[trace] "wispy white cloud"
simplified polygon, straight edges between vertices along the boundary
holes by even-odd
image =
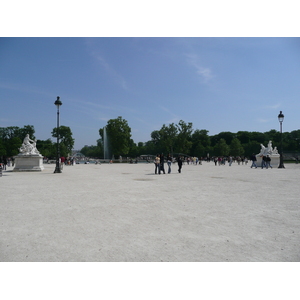
[[[169,124],[173,123],[177,123],[181,120],[180,117],[175,114],[167,108],[162,106],[159,107],[159,108],[164,111],[171,116],[171,119],[168,119],[165,123]]]
[[[270,119],[266,119],[261,118],[257,119],[257,122],[262,123],[267,123],[271,121]]]
[[[111,105],[103,105],[98,103],[90,102],[92,101],[87,101],[76,99],[72,99],[72,102],[80,104],[82,108],[85,108],[89,106],[93,107],[93,109],[96,108],[108,110],[115,110],[116,108],[115,106]]]
[[[39,94],[44,96],[49,97],[53,96],[53,94],[41,89],[41,88],[35,86],[31,86],[25,85],[21,83],[17,84],[9,82],[1,82],[0,84],[0,88],[3,89],[7,89],[9,90],[23,92],[35,94]]]
[[[0,122],[3,124],[10,123],[18,122],[20,120],[14,119],[4,118],[0,118]]]
[[[277,109],[282,105],[279,103],[276,104],[268,105],[265,106],[266,109]]]
[[[128,90],[128,86],[126,81],[123,77],[123,76],[118,73],[107,61],[101,53],[99,53],[99,50],[97,50],[94,44],[88,39],[86,43],[86,44],[88,48],[88,54],[94,58],[110,76],[125,90]]]
[[[199,58],[196,54],[193,54],[189,53],[191,54],[186,54],[186,58],[189,65],[196,69],[196,72],[205,83],[206,83],[211,79],[214,77],[214,76],[211,69],[202,65]]]

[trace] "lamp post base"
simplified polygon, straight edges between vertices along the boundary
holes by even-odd
[[[278,168],[285,168],[283,162],[283,157],[281,153],[280,156],[280,162]]]
[[[54,173],[62,173],[61,169],[59,164],[56,164],[56,169],[55,167]]]

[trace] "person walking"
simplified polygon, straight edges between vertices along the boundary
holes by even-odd
[[[253,167],[257,168],[257,167],[256,163],[257,159],[254,153],[253,153],[251,157],[251,159],[252,163],[251,168]]]
[[[269,163],[271,163],[271,159],[269,155],[267,155],[266,160],[266,167],[268,170],[268,167],[272,168],[271,164]]]
[[[159,169],[160,171],[160,158],[158,153],[157,155],[154,162],[155,164],[155,174],[157,174],[157,171],[160,173]]]
[[[6,170],[7,164],[7,160],[6,156],[3,156],[3,161],[2,159],[3,166],[3,170]]]
[[[165,174],[164,163],[164,157],[163,152],[160,156],[160,162],[159,175],[162,170],[163,174]]]
[[[170,154],[170,152],[167,157],[168,172],[169,175],[171,172],[171,168],[172,158]]]
[[[178,167],[178,172],[181,173],[182,165],[183,163],[181,158],[180,155],[177,159]]]
[[[267,168],[266,161],[266,156],[263,155],[262,158],[261,168],[263,169],[263,167]]]
[[[219,157],[214,157],[214,162],[216,167],[217,166],[218,158]]]

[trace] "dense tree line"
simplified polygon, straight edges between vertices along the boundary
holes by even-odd
[[[109,145],[111,156],[113,155],[117,158],[120,156],[133,158],[145,154],[170,153],[174,155],[179,153],[191,156],[206,157],[209,152],[209,156],[225,156],[229,155],[250,157],[252,153],[257,154],[260,150],[262,144],[267,145],[271,139],[273,145],[280,149],[281,135],[279,131],[273,129],[267,132],[257,132],[239,131],[235,133],[229,132],[222,132],[218,134],[209,136],[209,131],[204,129],[193,129],[193,123],[187,123],[182,120],[176,124],[172,123],[167,125],[163,124],[161,129],[153,131],[150,135],[151,139],[143,144],[143,142],[135,143],[131,137],[131,129],[126,120],[121,117],[108,120],[106,127],[106,132],[109,137]],[[0,156],[5,156],[10,157],[18,154],[24,138],[27,133],[33,140],[35,132],[33,125],[27,125],[22,128],[16,127],[12,127],[0,128]],[[284,132],[282,135],[284,153],[291,152],[300,152],[300,130],[296,130],[291,132]],[[62,156],[66,156],[70,155],[74,145],[71,129],[66,126],[60,126],[59,130],[60,138],[60,152]],[[81,153],[89,157],[100,158],[104,158],[104,132],[102,127],[99,131],[100,138],[97,141],[97,145],[86,146],[81,149]],[[37,148],[42,155],[51,158],[56,158],[56,142],[52,142],[50,138],[46,140],[37,140]],[[55,127],[51,133],[53,138],[57,138],[57,130]]]
[[[274,146],[280,149],[281,136],[280,132],[273,129],[265,133],[257,132],[239,131],[235,133],[229,132],[222,132],[218,134],[210,136],[208,135],[209,131],[204,129],[193,129],[193,123],[187,123],[182,120],[177,124],[172,123],[167,125],[165,123],[160,130],[156,130],[151,133],[151,140],[144,143],[140,142],[136,144],[131,138],[131,129],[126,120],[120,117],[109,120],[106,127],[112,154],[117,158],[119,155],[131,157],[136,157],[145,154],[170,153],[174,155],[180,153],[191,156],[205,157],[209,154],[211,156],[241,156],[250,157],[253,153],[258,154],[262,144],[267,145],[271,139]],[[283,148],[285,152],[300,152],[300,130],[296,130],[291,132],[286,132],[282,134]],[[99,129],[100,138],[97,142],[97,146],[86,146],[80,151],[85,155],[91,157],[103,157],[103,129]]]
[[[35,130],[33,125],[27,125],[21,128],[15,126],[9,127],[0,127],[0,156],[12,157],[19,154],[19,149],[21,146],[26,135],[28,133],[31,139],[35,140]],[[74,144],[74,140],[72,137],[72,133],[70,128],[66,126],[60,126],[59,128],[60,144],[59,142],[61,156],[67,156],[71,154]],[[57,149],[57,143],[51,141],[51,138],[46,140],[37,140],[36,146],[39,152],[44,156],[48,158],[55,158]],[[53,138],[57,138],[57,128],[54,128],[51,133]]]

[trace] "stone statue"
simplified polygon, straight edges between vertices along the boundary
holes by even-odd
[[[277,147],[272,148],[272,141],[270,141],[269,140],[268,145],[266,148],[263,144],[259,144],[261,145],[260,153],[256,155],[257,161],[257,166],[260,167],[261,167],[262,163],[262,157],[264,156],[268,156],[272,159],[271,160],[272,165],[279,165],[279,161],[280,157],[278,152]]]
[[[261,145],[261,149],[259,154],[258,155],[260,156],[265,154],[266,150],[265,146],[262,144]]]
[[[256,156],[260,156],[265,155],[263,156],[270,155],[278,155],[278,152],[277,147],[272,148],[272,141],[269,141],[267,149],[263,144],[261,144],[261,148],[260,153]]]
[[[273,153],[272,142],[273,141],[269,141],[267,150],[267,154],[272,154]]]
[[[36,139],[35,141],[30,139],[29,136],[29,134],[26,134],[25,139],[24,137],[23,143],[20,149],[19,148],[20,154],[25,155],[40,155],[40,154],[36,147]],[[31,142],[33,143],[30,143]]]

